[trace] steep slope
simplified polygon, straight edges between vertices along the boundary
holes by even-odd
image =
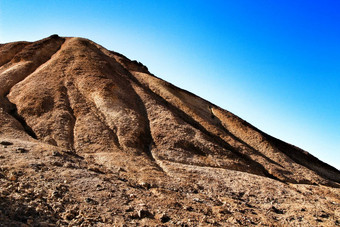
[[[54,187],[64,179],[68,200],[74,200],[69,206],[77,204],[85,211],[89,205],[105,209],[97,212],[109,213],[108,208],[118,209],[115,203],[128,206],[140,203],[160,210],[158,214],[147,211],[128,216],[130,207],[123,211],[116,218],[106,217],[104,223],[140,222],[154,224],[165,221],[165,212],[172,214],[172,225],[187,217],[196,222],[202,222],[201,217],[215,217],[215,223],[247,224],[236,213],[248,206],[253,209],[244,216],[254,219],[253,223],[283,223],[303,209],[296,202],[307,198],[306,206],[313,206],[312,200],[317,198],[321,191],[328,193],[326,197],[316,204],[328,211],[327,223],[334,224],[339,217],[338,206],[339,198],[340,172],[300,149],[267,135],[231,113],[152,75],[145,66],[122,55],[108,50],[89,40],[81,38],[62,38],[55,35],[36,42],[19,42],[0,45],[0,139],[14,145],[4,145],[1,151],[2,180],[20,184],[29,179],[28,172],[32,178],[51,179],[47,185],[37,181],[35,187],[44,191]],[[69,224],[77,215],[66,217],[70,211],[66,209],[57,211],[53,207],[45,219],[53,223],[60,219]],[[286,213],[273,206],[268,208],[268,196],[285,210],[289,211],[283,220],[264,215],[268,209],[276,215]],[[96,203],[76,201],[80,195],[92,194]],[[192,199],[197,203],[195,216],[190,210],[183,211],[182,206],[189,206]],[[311,224],[319,218],[306,215],[310,218],[299,221],[297,217],[290,221]],[[4,220],[31,222],[30,218],[15,220],[11,215],[2,212]],[[51,201],[35,202],[41,205],[50,206],[60,198],[52,196]],[[94,182],[107,188],[98,192],[93,186]],[[228,212],[218,210],[225,209],[226,199],[232,204]],[[7,149],[12,146],[20,150],[14,153]],[[126,198],[126,191],[133,190],[131,198]],[[108,203],[103,197],[118,199]],[[37,164],[33,160],[44,166],[34,170]],[[31,152],[19,152],[22,147]],[[252,201],[251,195],[258,196],[257,200]],[[173,203],[180,203],[180,207],[174,207]],[[2,187],[3,192],[13,193]],[[108,196],[109,190],[116,196]],[[167,196],[175,196],[172,202]],[[40,216],[39,210],[32,215]],[[97,213],[92,210],[85,215]],[[20,170],[22,174],[12,174]],[[304,189],[307,194],[300,195]],[[200,212],[202,208],[210,211]],[[276,196],[274,190],[280,190]],[[289,195],[292,200],[286,201]],[[308,190],[313,192],[310,196]]]

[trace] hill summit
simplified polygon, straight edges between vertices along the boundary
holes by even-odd
[[[326,225],[339,225],[340,183],[340,172],[301,149],[268,135],[231,113],[187,91],[181,89],[151,74],[146,66],[84,38],[62,37],[54,35],[36,42],[15,42],[0,45],[0,223],[8,224],[47,225],[120,225],[124,224],[201,226],[214,225],[316,225],[322,223]]]

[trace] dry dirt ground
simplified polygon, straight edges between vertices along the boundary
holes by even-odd
[[[217,106],[152,75],[144,65],[83,38],[64,38],[55,35],[36,42],[17,42],[0,45],[0,226],[207,226],[252,226],[340,226],[340,171],[320,161],[305,151],[270,136],[229,112]]]

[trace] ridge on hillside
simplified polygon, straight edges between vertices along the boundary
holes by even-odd
[[[96,173],[116,174],[119,179],[135,186],[136,190],[143,188],[157,188],[153,195],[164,195],[160,188],[178,193],[188,187],[197,187],[193,192],[208,190],[211,196],[220,197],[231,188],[239,190],[247,184],[260,194],[265,193],[267,185],[288,185],[292,198],[297,195],[294,191],[296,187],[327,187],[334,198],[340,199],[332,194],[340,185],[340,172],[335,168],[319,160],[304,150],[275,138],[265,133],[231,113],[189,92],[179,88],[151,74],[146,66],[139,62],[131,60],[119,53],[107,50],[101,46],[87,39],[54,35],[36,42],[15,42],[0,45],[0,140],[32,152],[7,153],[8,144],[3,146],[0,162],[3,166],[0,175],[6,180],[10,180],[11,171],[26,173],[35,160],[41,159],[40,164],[47,167],[41,167],[35,174],[52,174],[55,178],[69,176],[78,171],[79,176],[85,176],[82,183],[80,177],[71,179],[79,185],[90,182],[87,171],[92,169]],[[155,217],[145,211],[144,215],[139,213],[136,217],[120,215],[123,221],[150,216]],[[54,166],[56,161],[50,161],[56,156],[63,156],[65,160]],[[71,163],[74,172],[66,171],[65,162]],[[11,220],[10,216],[3,213],[2,217]],[[264,192],[259,188],[254,189],[257,184],[263,187]],[[93,187],[89,185],[83,192]],[[49,155],[52,150],[56,155]],[[14,181],[20,180],[19,175]],[[35,186],[43,188],[48,186]],[[264,222],[266,218],[261,216]]]

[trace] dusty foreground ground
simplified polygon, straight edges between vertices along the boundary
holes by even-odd
[[[86,39],[52,36],[36,42],[19,42],[0,45],[0,226],[202,226],[235,226],[239,225],[280,226],[340,226],[340,174],[338,170],[320,161],[309,153],[266,134],[231,113],[188,92],[174,86],[152,75],[145,66],[122,55],[108,50]]]
[[[14,145],[2,146],[0,160],[1,167],[0,212],[0,219],[3,226],[21,224],[47,226],[56,224],[61,225],[103,226],[108,225],[157,225],[210,226],[241,225],[332,226],[339,225],[340,215],[340,208],[339,189],[316,185],[294,184],[284,183],[264,177],[230,170],[181,164],[169,165],[165,162],[161,164],[166,170],[165,176],[155,175],[152,179],[152,184],[148,180],[142,181],[122,168],[113,167],[109,169],[95,163],[90,157],[85,159],[56,147],[34,142],[18,140],[10,140]]]

